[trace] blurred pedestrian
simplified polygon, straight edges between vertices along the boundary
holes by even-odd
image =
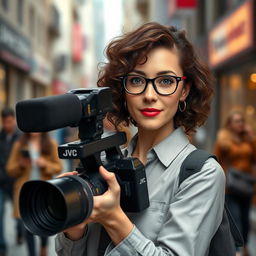
[[[212,77],[209,69],[197,56],[191,43],[187,40],[185,32],[153,22],[149,22],[128,33],[115,39],[109,44],[106,50],[108,61],[103,68],[98,81],[98,87],[111,87],[113,98],[113,109],[110,115],[111,120],[116,128],[121,122],[137,126],[138,131],[129,144],[126,152],[128,157],[137,157],[145,166],[150,205],[146,210],[134,213],[125,212],[120,205],[120,187],[114,174],[101,166],[99,172],[108,185],[108,189],[104,194],[95,196],[92,214],[85,221],[58,234],[56,238],[56,251],[58,256],[71,255],[77,256],[120,255],[131,256],[135,255],[148,256],[158,255],[203,256],[208,255],[210,243],[220,224],[223,216],[225,181],[225,177],[221,166],[212,158],[208,159],[203,166],[201,171],[191,176],[179,186],[179,173],[181,165],[186,157],[196,149],[189,141],[187,136],[206,121],[210,110],[212,90]],[[77,175],[74,171],[62,175]],[[109,236],[109,240],[101,227],[102,225]],[[141,184],[145,182],[144,178],[140,180]]]
[[[218,133],[216,142],[214,152],[225,171],[227,176],[227,181],[226,202],[235,220],[243,235],[245,247],[243,256],[248,256],[249,254],[247,246],[249,229],[250,228],[249,221],[249,215],[253,193],[248,192],[247,190],[250,186],[248,185],[240,190],[235,187],[233,187],[241,184],[238,180],[233,183],[237,183],[232,185],[230,181],[234,180],[234,175],[239,175],[239,180],[249,179],[253,180],[253,167],[256,162],[255,138],[250,127],[246,124],[244,116],[239,112],[232,112],[228,117],[224,126]]]
[[[6,167],[8,174],[16,178],[14,189],[14,217],[20,220],[19,205],[19,196],[20,190],[22,186],[26,181],[31,180],[36,180],[40,179],[45,180],[51,179],[54,175],[60,173],[62,168],[60,159],[58,157],[57,148],[57,144],[54,140],[49,137],[48,133],[24,133],[20,138],[15,144],[12,151]],[[25,230],[25,235],[28,248],[29,256],[33,256],[37,255],[36,251],[34,235],[27,230]],[[41,237],[41,243],[40,256],[44,256],[47,255],[47,237]]]
[[[12,200],[13,194],[13,188],[14,178],[9,176],[6,172],[5,166],[14,143],[18,138],[20,134],[16,126],[15,113],[12,108],[6,107],[1,112],[2,129],[0,132],[0,256],[6,255],[7,248],[6,243],[4,232],[4,219],[5,203],[6,199]],[[17,240],[19,244],[21,240],[21,232],[17,232]],[[17,231],[20,231],[19,227]]]

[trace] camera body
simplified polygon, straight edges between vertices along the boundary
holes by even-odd
[[[121,152],[116,146],[119,144],[124,144],[126,141],[126,137],[124,131],[91,143],[84,143],[80,141],[65,144],[58,147],[58,154],[61,159],[80,159],[81,161],[80,167],[76,168],[79,174],[78,176],[89,182],[94,195],[98,195],[104,193],[108,187],[105,182],[98,173],[99,161],[109,171],[114,172],[121,188],[121,206],[124,211],[129,212],[140,212],[149,206],[147,186],[147,182],[144,165],[136,158],[130,157],[123,157]],[[98,156],[101,152],[105,152],[105,156]]]
[[[108,170],[114,172],[121,188],[121,199],[120,203],[123,210],[127,212],[139,212],[145,209],[149,206],[149,200],[146,175],[144,166],[137,158],[131,157],[124,157],[120,148],[126,141],[125,133],[121,132],[107,137],[101,137],[104,131],[103,126],[103,119],[107,112],[111,111],[112,107],[112,100],[110,88],[77,89],[69,91],[67,95],[53,96],[19,102],[16,106],[17,118],[17,122],[20,129],[27,132],[32,132],[47,131],[67,126],[78,126],[80,140],[64,144],[58,147],[58,154],[61,159],[80,159],[77,176],[67,176],[46,181],[29,181],[24,184],[20,193],[20,211],[22,219],[25,225],[33,234],[46,236],[53,235],[75,225],[80,223],[90,216],[93,208],[93,197],[104,193],[107,189],[107,184],[102,178],[99,173],[99,166],[103,165]],[[37,115],[34,121],[30,111],[36,111]],[[71,111],[69,115],[70,108],[79,112],[74,116]],[[41,120],[41,125],[38,125],[37,120]]]

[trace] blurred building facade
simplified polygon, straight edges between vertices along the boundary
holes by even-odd
[[[123,32],[125,15],[124,14],[125,9],[123,4],[131,1],[117,0],[86,0],[83,8],[81,18],[82,16],[83,31],[85,39],[84,59],[83,66],[84,78],[86,82],[86,87],[96,87],[98,78],[99,71],[102,65],[106,62],[105,49],[108,44],[114,37],[118,36]]]
[[[247,121],[256,131],[256,124],[255,120],[256,110],[256,103],[254,99],[256,95],[256,29],[256,0],[227,0],[225,1],[207,1],[207,6],[204,1],[198,1],[199,5],[197,12],[198,25],[200,24],[197,35],[200,40],[196,40],[199,48],[204,49],[204,53],[216,79],[215,86],[215,95],[211,121],[210,125],[214,128],[211,140],[215,138],[216,133],[219,128],[223,126],[225,120],[230,111],[241,111],[245,116]]]
[[[110,39],[120,34],[123,28],[123,10],[122,6],[123,0],[111,0],[107,1],[101,0],[44,0],[40,1],[26,0],[0,0],[0,110],[6,105],[15,107],[16,102],[23,99],[44,96],[51,94],[59,94],[64,93],[70,89],[82,87],[95,87],[97,81],[99,68],[98,65],[105,62],[104,50]],[[117,13],[115,8],[120,9]]]
[[[19,0],[13,1],[3,0],[0,4],[0,107],[7,105],[14,106],[17,101],[24,98],[33,97],[46,94],[50,87],[52,75],[51,58],[49,51],[52,39],[57,35],[50,34],[52,23],[51,10],[52,6],[46,1]]]
[[[200,146],[211,150],[214,142],[217,130],[221,127],[229,111],[234,110],[238,110],[243,112],[247,120],[253,127],[256,131],[256,104],[255,100],[256,92],[256,44],[255,40],[256,36],[256,0],[159,0],[137,0],[136,3],[140,12],[143,21],[156,21],[166,25],[173,25],[181,29],[185,29],[189,38],[195,45],[199,54],[210,65],[215,77],[215,96],[213,102],[211,115],[207,123],[203,128],[199,129],[194,142]]]
[[[127,32],[132,30],[137,27],[143,23],[148,21],[149,17],[149,11],[148,9],[150,5],[149,5],[148,1],[131,0],[129,1],[123,1],[124,18],[123,27],[123,32]]]
[[[83,60],[84,44],[83,29],[81,21],[82,7],[86,1],[82,0],[69,0],[65,1],[59,0],[45,0],[41,1],[25,0],[13,0],[15,1],[2,0],[0,3],[0,110],[6,105],[14,107],[17,101],[27,98],[45,96],[51,94],[57,94],[66,92],[69,89],[76,87],[84,87],[85,82],[83,78]]]
[[[85,84],[83,72],[83,63],[84,59],[83,55],[85,42],[84,37],[82,19],[82,11],[85,1],[83,0],[68,0],[64,1],[60,0],[52,0],[52,3],[56,10],[59,14],[59,35],[52,44],[52,49],[53,73],[52,86],[53,94],[61,94],[66,92],[70,89],[81,87],[85,87]]]
[[[256,129],[256,122],[255,118],[256,114],[256,104],[255,100],[256,96],[256,20],[256,1],[252,0],[248,0],[246,1],[240,1],[241,3],[233,6],[233,7],[224,17],[219,23],[212,27],[212,28],[208,34],[208,55],[209,63],[213,70],[217,79],[217,87],[219,99],[219,124],[222,125],[228,114],[227,110],[237,110],[243,112],[248,122]]]
[[[215,96],[211,115],[205,127],[199,130],[198,144],[210,150],[215,139],[216,132],[226,118],[227,110],[237,109],[243,111],[251,124],[256,130],[255,113],[256,104],[254,100],[256,91],[256,59],[255,40],[256,0],[126,0],[44,0],[40,1],[26,0],[0,0],[0,109],[5,105],[14,106],[17,101],[21,99],[42,96],[52,93],[56,94],[63,93],[72,88],[83,87],[95,87],[98,77],[99,63],[105,63],[104,50],[111,38],[131,30],[145,22],[156,21],[166,25],[173,25],[181,29],[185,29],[189,38],[195,45],[199,54],[208,62],[213,71],[216,78],[215,87]]]

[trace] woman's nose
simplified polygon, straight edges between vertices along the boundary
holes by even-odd
[[[148,83],[148,84],[146,89],[144,93],[143,94],[145,98],[146,99],[150,100],[158,98],[157,97],[157,92],[155,90],[153,85],[151,81]]]

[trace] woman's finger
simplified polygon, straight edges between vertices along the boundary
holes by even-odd
[[[119,190],[119,188],[120,188],[116,178],[115,174],[112,172],[107,171],[103,166],[100,166],[99,171],[101,175],[107,183],[109,187],[110,190]]]
[[[77,171],[74,171],[70,172],[66,172],[61,174],[56,177],[56,178],[60,178],[66,176],[76,175],[79,173]]]

